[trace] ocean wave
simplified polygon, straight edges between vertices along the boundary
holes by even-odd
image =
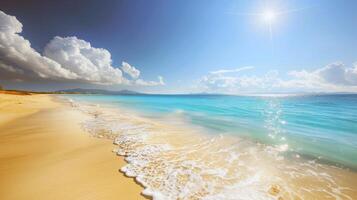
[[[115,152],[119,155],[124,157],[128,164],[119,170],[129,177],[134,177],[144,188],[143,195],[151,196],[154,200],[171,200],[180,199],[184,200],[199,199],[209,200],[282,199],[354,199],[356,192],[351,181],[357,174],[345,170],[317,163],[311,160],[304,160],[297,154],[288,160],[284,154],[289,147],[285,144],[270,146],[254,142],[249,140],[231,136],[215,135],[215,136],[198,133],[192,130],[192,127],[176,127],[160,121],[154,121],[114,109],[109,109],[92,104],[76,103],[72,101],[72,106],[90,115],[91,119],[83,122],[83,128],[94,136],[111,138],[118,147]]]

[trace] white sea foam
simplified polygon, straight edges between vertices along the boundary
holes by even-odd
[[[282,154],[288,150],[288,145],[267,146],[262,144],[252,142],[246,139],[234,138],[226,136],[211,136],[191,134],[190,130],[180,127],[176,129],[151,120],[134,116],[115,110],[88,104],[78,104],[71,102],[76,108],[92,116],[91,120],[84,122],[83,127],[90,133],[97,136],[113,138],[118,147],[115,151],[119,156],[124,156],[128,164],[119,170],[129,177],[133,177],[144,187],[143,194],[151,197],[155,200],[173,200],[178,199],[187,200],[191,199],[220,200],[277,199],[281,197],[285,199],[315,199],[320,196],[335,199],[352,199],[347,193],[351,188],[340,186],[335,180],[328,167],[314,162],[301,162],[302,158],[297,158],[287,161]],[[312,181],[308,186],[300,183],[305,181]]]

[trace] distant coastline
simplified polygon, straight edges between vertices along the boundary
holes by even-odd
[[[267,97],[278,97],[301,96],[318,96],[341,95],[357,95],[357,93],[345,92],[335,92],[331,93],[323,92],[313,92],[307,93],[309,92],[297,93],[247,93],[237,94],[215,93],[200,92],[198,93],[179,93],[175,94],[155,93],[146,93],[129,90],[125,89],[116,91],[114,90],[96,89],[88,88],[90,89],[80,88],[67,89],[52,91],[38,91],[28,90],[6,89],[2,89],[0,86],[0,94],[16,94],[20,95],[41,94],[82,94],[105,95],[149,95],[172,96],[244,96]]]

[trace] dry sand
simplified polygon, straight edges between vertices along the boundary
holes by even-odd
[[[115,147],[110,140],[100,139],[91,137],[80,128],[80,122],[87,117],[61,103],[54,101],[50,95],[20,95],[0,94],[0,200],[19,199],[34,199],[38,200],[49,199],[53,200],[58,199],[88,199],[123,199],[127,200],[138,199],[145,199],[140,193],[142,189],[133,179],[127,178],[117,170],[126,163],[121,157],[117,157],[111,150]]]

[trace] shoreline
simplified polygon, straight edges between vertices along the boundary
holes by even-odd
[[[73,109],[69,109],[66,105],[53,99],[53,95],[22,95],[0,94],[0,185],[0,199],[116,199],[120,198],[129,199],[146,199],[140,192],[144,189],[132,179],[126,176],[118,170],[126,164],[125,160],[111,151],[115,148],[111,140],[101,139],[92,137],[81,128],[80,124],[87,116]]]
[[[0,94],[0,199],[129,199],[175,199],[180,198],[233,199],[237,196],[247,199],[254,197],[258,199],[288,199],[293,197],[307,199],[325,199],[324,197],[354,198],[357,194],[354,189],[356,173],[318,163],[298,157],[291,160],[281,158],[278,148],[258,144],[244,138],[215,136],[209,136],[189,126],[180,127],[175,124],[166,124],[159,120],[143,117],[127,110],[108,106],[101,107],[101,104],[81,103],[51,95],[30,95],[24,96]]]
[[[86,106],[87,108],[92,107],[98,107],[97,113],[100,109],[100,111],[108,112],[109,111],[112,115],[114,111],[115,112],[131,116],[127,118],[134,118],[140,120],[144,120],[147,122],[152,123],[156,125],[160,124],[163,125],[162,120],[168,120],[166,119],[172,116],[166,116],[162,118],[155,116],[153,119],[147,116],[147,114],[137,110],[130,108],[125,107],[121,105],[116,104],[114,105],[107,102],[92,102],[89,100],[79,100],[77,99],[73,100],[70,95],[65,97],[60,97],[61,102],[69,103],[68,101],[79,107]],[[295,155],[298,155],[298,157],[307,160],[313,160],[320,164],[326,165],[350,171],[357,173],[357,165],[351,165],[339,162],[334,160],[330,160],[326,158],[312,155],[307,153],[291,150],[289,152],[291,159],[294,159]],[[194,134],[200,137],[211,136],[215,134],[214,132],[210,132],[210,130],[191,124],[184,124],[185,128],[186,129],[182,129],[182,124],[177,124],[177,120],[173,125],[170,121],[164,121],[165,126],[161,127],[162,129],[169,128],[176,128],[180,129],[179,132],[188,132],[192,133],[192,130],[195,130]],[[269,146],[274,146],[274,144],[270,143],[266,140],[261,140],[247,135],[241,135],[237,136],[232,132],[228,133],[224,133],[224,137],[230,137],[233,139],[238,137],[241,139],[248,140],[255,144],[263,144]],[[83,94],[83,96],[90,96],[86,94]],[[110,139],[115,140],[115,137]],[[278,147],[280,145],[275,145]]]
[[[349,199],[357,196],[354,186],[357,174],[355,172],[306,159],[297,154],[291,159],[283,159],[280,148],[253,142],[243,138],[214,136],[195,131],[191,126],[183,127],[157,120],[134,114],[128,110],[94,102],[79,102],[74,101],[73,106],[91,115],[92,119],[86,122],[86,130],[97,137],[115,138],[115,143],[119,146],[117,153],[129,162],[120,170],[129,176],[134,178],[146,188],[142,192],[156,199],[175,199],[181,196],[197,198],[213,199],[217,198],[232,199],[240,195],[244,199],[251,199],[255,197],[259,199],[272,199],[276,198],[285,199],[297,198],[308,199],[328,199],[335,198]],[[171,177],[172,173],[176,178]]]

